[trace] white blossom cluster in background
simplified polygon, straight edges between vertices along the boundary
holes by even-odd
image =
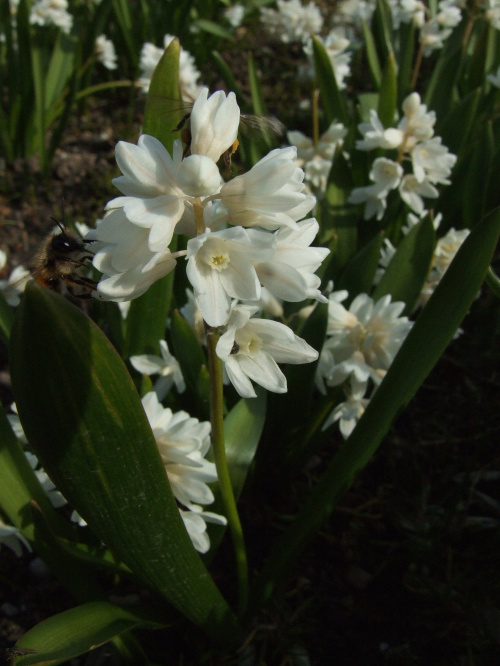
[[[414,310],[424,306],[438,285],[462,244],[470,232],[469,229],[456,230],[455,228],[451,228],[445,235],[438,239],[431,262],[429,272]],[[378,284],[386,269],[396,252],[396,248],[394,247],[389,239],[385,239],[379,262],[379,267],[375,275],[374,284]],[[403,233],[407,234],[422,218],[410,213],[408,216],[408,224],[403,227]],[[433,224],[437,231],[443,218],[440,214],[435,217]]]
[[[345,80],[350,74],[350,63],[352,54],[347,50],[350,46],[350,40],[346,37],[345,30],[341,27],[337,26],[324,37],[320,35],[324,23],[320,8],[312,2],[303,5],[299,0],[277,0],[277,10],[266,8],[261,8],[261,22],[270,36],[284,43],[302,43],[304,53],[307,58],[307,63],[298,67],[298,77],[308,79],[314,79],[315,75],[313,56],[312,35],[321,41],[329,57],[339,90],[346,87]]]
[[[319,138],[315,146],[314,141],[299,131],[287,131],[287,141],[297,148],[297,158],[296,163],[305,171],[305,181],[311,192],[318,199],[322,199],[326,190],[327,182],[335,151],[342,148],[343,140],[347,133],[347,128],[341,123],[334,121],[327,130]]]
[[[117,57],[115,48],[113,42],[103,34],[101,34],[96,38],[95,47],[96,59],[103,64],[104,67],[110,70],[113,70],[117,68]]]
[[[86,237],[93,242],[94,266],[103,274],[97,288],[99,297],[117,302],[130,300],[141,295],[156,281],[174,269],[180,257],[187,259],[186,273],[193,290],[196,305],[207,325],[223,332],[216,348],[229,378],[242,397],[255,397],[252,380],[274,392],[286,392],[286,380],[277,363],[302,363],[316,360],[317,353],[283,324],[253,317],[260,306],[264,288],[276,299],[295,302],[311,299],[326,302],[319,289],[320,279],[315,273],[328,253],[328,248],[310,247],[318,231],[318,223],[313,218],[300,221],[315,205],[315,197],[307,193],[302,169],[295,165],[297,154],[294,147],[273,150],[246,173],[224,183],[217,164],[223,154],[232,148],[238,132],[239,110],[234,94],[219,91],[208,97],[208,89],[203,89],[193,107],[190,120],[192,137],[189,156],[185,157],[182,142],[175,140],[172,157],[157,139],[146,135],[141,136],[137,146],[120,141],[116,150],[117,161],[123,175],[113,181],[124,195],[108,202],[106,215]],[[188,235],[187,249],[172,254],[168,247],[175,232]],[[250,305],[251,311],[236,301]]]
[[[269,35],[284,43],[303,42],[304,44],[310,39],[310,35],[319,33],[323,26],[323,19],[320,9],[312,1],[304,5],[298,0],[277,0],[277,10],[264,7],[260,9],[261,15],[261,21]]]
[[[316,383],[322,393],[326,393],[326,386],[342,386],[347,399],[335,407],[324,423],[323,430],[338,420],[342,435],[346,438],[350,435],[364,411],[368,402],[367,392],[380,384],[412,325],[407,316],[400,316],[406,305],[402,302],[392,302],[389,295],[383,297],[376,302],[366,294],[357,295],[347,309],[342,303],[349,297],[345,290],[331,293],[329,298],[328,313],[327,336],[321,352],[317,370]]]
[[[32,5],[30,12],[30,23],[34,25],[46,26],[53,25],[59,28],[64,33],[69,34],[73,24],[73,17],[68,11],[68,4],[67,0],[40,0]]]
[[[201,75],[196,66],[193,56],[187,51],[181,48],[179,60],[179,81],[182,97],[185,102],[193,102],[198,95],[201,89],[198,80]],[[147,94],[153,73],[165,50],[170,44],[175,37],[166,33],[164,37],[164,43],[163,48],[157,47],[153,44],[148,42],[143,45],[140,56],[140,76],[137,83]]]
[[[381,149],[398,152],[396,160],[385,157],[379,157],[374,160],[369,176],[374,184],[368,186],[355,188],[349,198],[349,202],[355,204],[364,204],[364,219],[382,219],[387,206],[387,198],[390,192],[397,189],[402,200],[416,213],[420,216],[425,210],[424,198],[438,198],[437,184],[446,185],[450,183],[449,178],[456,159],[441,142],[441,137],[434,137],[435,113],[422,104],[418,93],[412,93],[404,101],[402,106],[404,114],[396,128],[384,128],[375,110],[370,111],[370,122],[361,123],[358,128],[364,139],[356,141],[356,149],[366,151]],[[405,173],[402,162],[411,163],[413,173]]]

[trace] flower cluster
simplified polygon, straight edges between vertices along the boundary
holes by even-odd
[[[376,302],[366,294],[360,294],[353,300],[348,309],[341,303],[349,296],[346,291],[330,293],[328,311],[327,337],[321,352],[317,373],[317,384],[320,391],[324,393],[327,386],[343,386],[346,397],[346,401],[337,406],[326,420],[323,429],[339,419],[342,434],[347,437],[352,431],[363,412],[368,400],[365,395],[371,382],[376,388],[382,380],[412,325],[406,316],[400,316],[405,306],[403,302],[392,302],[389,295],[383,297]]]
[[[311,34],[319,33],[323,25],[323,19],[319,8],[312,2],[306,5],[302,5],[300,0],[277,0],[278,9],[261,8],[261,20],[267,32],[272,36],[284,43],[300,42],[304,43],[309,40]]]
[[[403,201],[415,212],[420,215],[425,211],[424,198],[435,198],[439,195],[435,184],[450,184],[449,177],[457,157],[450,153],[446,147],[442,145],[440,137],[434,137],[435,112],[427,111],[426,105],[421,103],[419,93],[412,93],[404,101],[402,106],[404,114],[396,128],[384,128],[375,110],[370,111],[370,122],[361,123],[358,127],[364,138],[356,142],[356,149],[367,151],[376,149],[397,150],[397,161],[380,156],[373,163],[369,176],[374,184],[364,187],[354,188],[348,202],[356,204],[365,203],[364,219],[375,217],[379,220],[383,217],[387,204],[387,196],[391,190],[397,189]],[[403,161],[411,162],[413,173],[405,173],[402,165]]]
[[[57,27],[67,34],[70,32],[73,24],[73,16],[67,11],[68,5],[67,0],[39,0],[31,7],[30,14],[30,23],[36,25],[44,26],[53,25]]]
[[[181,48],[179,59],[179,81],[182,97],[185,102],[193,102],[200,90],[198,80],[201,75],[196,66],[193,56],[187,51]],[[140,56],[140,76],[137,83],[145,92],[148,92],[153,73],[165,50],[170,44],[175,37],[166,33],[164,37],[164,47],[160,48],[149,42],[145,43],[142,48]]]
[[[96,38],[95,47],[95,51],[97,60],[102,63],[104,67],[110,70],[113,70],[117,68],[117,57],[114,45],[112,41],[106,38],[106,37],[103,33]]]
[[[321,135],[315,146],[313,140],[298,131],[288,131],[287,136],[288,142],[297,148],[297,165],[304,169],[305,175],[305,181],[311,191],[318,199],[322,198],[326,190],[327,182],[336,148],[342,148],[343,140],[347,133],[347,128],[341,123],[334,121],[325,133]]]
[[[207,522],[225,525],[227,520],[221,515],[204,511],[200,505],[206,505],[214,502],[214,495],[207,484],[217,481],[217,473],[214,464],[204,459],[210,446],[210,422],[200,422],[182,410],[174,414],[170,409],[162,407],[154,391],[143,396],[142,403],[152,429],[174,495],[180,506],[179,511],[195,548],[203,554],[209,550],[210,542],[206,529]]]
[[[347,37],[337,28],[329,33],[324,39],[316,34],[316,37],[322,44],[329,58],[334,73],[338,88],[343,90],[346,87],[345,80],[351,74],[350,63],[353,54],[347,51],[351,43]],[[315,78],[315,69],[314,65],[312,40],[310,38],[304,46],[304,52],[308,58],[309,64],[307,71],[301,69],[300,73],[311,79]]]
[[[439,283],[462,244],[470,232],[469,229],[457,230],[451,227],[445,235],[438,239],[433,255],[430,268],[425,282],[416,305],[415,310],[425,305]],[[396,252],[396,248],[392,244],[389,239],[385,239],[379,265],[374,282],[378,283],[393,257]],[[408,223],[403,229],[404,234],[408,233],[413,226],[420,222],[420,218],[410,213],[408,219]],[[439,228],[442,217],[440,214],[435,217],[433,223],[436,230]]]
[[[276,299],[298,302],[311,298],[326,301],[319,290],[320,278],[315,274],[329,250],[310,246],[319,230],[315,219],[300,220],[314,207],[315,198],[306,192],[304,173],[295,163],[297,152],[294,147],[273,150],[248,172],[224,183],[216,163],[236,142],[239,120],[239,110],[234,94],[220,91],[208,97],[208,89],[203,89],[193,107],[190,120],[192,138],[188,157],[180,141],[175,140],[172,157],[157,139],[146,135],[141,136],[137,146],[120,141],[116,150],[117,161],[123,175],[113,181],[124,195],[109,202],[106,215],[85,238],[93,241],[94,266],[103,273],[97,289],[99,297],[109,300],[127,301],[141,295],[157,280],[173,270],[180,256],[187,259],[186,273],[193,288],[196,304],[206,325],[216,328],[235,326],[232,311],[234,299],[259,305],[265,289]],[[304,348],[288,330],[280,330],[284,346],[281,355],[275,343],[279,335],[274,329],[272,354],[278,362],[309,362],[318,356],[314,350]],[[224,358],[230,377],[244,395],[254,394],[233,369],[236,362],[249,369],[245,356],[262,358],[260,343],[253,346],[241,345],[241,351]],[[265,373],[256,374],[249,370],[247,376],[277,391],[285,390],[282,380],[264,380]],[[169,248],[174,232],[188,235],[187,249],[174,253]],[[165,364],[160,360],[148,359],[149,371]],[[269,354],[265,357],[270,374],[277,375]]]

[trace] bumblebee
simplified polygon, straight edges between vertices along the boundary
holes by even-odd
[[[77,298],[86,299],[90,298],[92,291],[96,289],[97,282],[81,274],[83,268],[88,267],[87,261],[92,259],[93,255],[86,249],[85,244],[93,241],[84,241],[63,227],[60,223],[55,220],[60,230],[51,232],[45,239],[35,256],[35,269],[33,275],[36,282],[55,291],[61,292],[65,286],[69,294]]]

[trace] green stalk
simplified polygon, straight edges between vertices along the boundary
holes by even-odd
[[[222,363],[216,353],[216,347],[219,337],[218,331],[205,324],[207,344],[210,381],[210,400],[211,438],[214,456],[225,513],[231,533],[236,560],[239,593],[238,598],[238,611],[241,616],[246,610],[248,598],[248,565],[243,533],[230,478],[227,462],[224,438]]]

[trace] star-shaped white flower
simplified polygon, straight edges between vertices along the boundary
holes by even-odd
[[[217,344],[216,353],[223,362],[229,379],[240,396],[247,398],[256,396],[251,379],[268,390],[282,394],[287,391],[287,381],[277,364],[282,363],[300,364],[315,361],[318,357],[318,353],[300,337],[296,336],[290,328],[280,323],[263,319],[250,319],[258,308],[249,306],[235,306],[227,325],[227,330],[220,338]]]
[[[160,374],[154,385],[154,390],[160,401],[165,397],[174,383],[175,383],[178,393],[182,393],[185,389],[185,384],[179,364],[175,358],[170,352],[166,340],[159,340],[161,357],[154,355],[138,355],[130,357],[130,361],[132,365],[137,371],[147,375],[151,375]]]

